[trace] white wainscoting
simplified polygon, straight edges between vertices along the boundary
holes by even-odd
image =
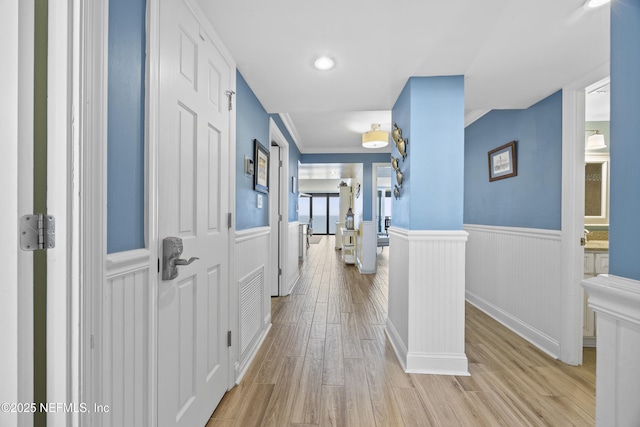
[[[95,317],[99,333],[95,334],[94,351],[100,355],[96,371],[100,376],[96,383],[100,386],[94,402],[109,405],[109,411],[95,416],[100,417],[100,425],[107,426],[133,425],[140,426],[149,425],[148,413],[150,392],[149,387],[150,334],[149,325],[149,304],[153,303],[150,288],[149,277],[156,271],[151,272],[149,251],[144,249],[108,255],[105,285],[102,289],[98,311]]]
[[[448,375],[468,375],[468,362],[464,350],[465,326],[465,245],[467,233],[461,230],[444,231],[426,230],[405,230],[391,227],[389,233],[391,246],[389,272],[389,307],[386,331],[402,366],[406,372]]]
[[[236,356],[235,370],[236,382],[240,381],[264,339],[271,325],[270,291],[271,287],[268,281],[273,263],[270,245],[271,232],[270,227],[260,227],[236,232],[235,249],[236,270],[235,275],[237,282],[231,292],[235,293],[234,299],[238,301],[239,309],[237,319],[233,319],[231,323],[237,325],[237,338],[233,338],[232,343]]]
[[[372,221],[361,221],[360,232],[358,237],[357,254],[356,264],[361,274],[376,274],[377,241],[376,224]]]
[[[483,311],[555,358],[560,357],[561,315],[561,231],[477,225],[465,225],[464,229],[469,233],[466,261],[466,299]]]
[[[299,246],[300,242],[299,233],[299,222],[289,222],[287,236],[287,249],[285,265],[285,271],[286,277],[283,277],[285,285],[282,290],[281,296],[289,295],[292,292],[298,281],[300,276],[299,271]],[[302,242],[306,242],[305,238]]]
[[[640,281],[611,275],[601,275],[581,282],[589,295],[589,305],[597,314],[597,337],[596,426],[637,426],[640,422],[640,407],[637,400],[640,395],[640,366],[637,362],[640,351]]]

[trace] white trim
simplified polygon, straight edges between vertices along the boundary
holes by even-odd
[[[77,250],[73,257],[79,260],[78,269],[79,283],[74,285],[80,307],[79,326],[79,345],[80,357],[79,364],[80,380],[79,401],[90,404],[102,402],[100,378],[101,368],[101,355],[91,349],[91,334],[100,329],[101,315],[101,289],[105,281],[106,227],[106,170],[107,136],[107,103],[108,1],[86,1],[82,0],[82,16],[79,7],[75,8],[74,34],[78,42],[76,46],[78,77],[74,79],[74,109],[78,115],[76,138],[78,172],[77,180],[80,184],[77,221]],[[79,425],[91,423],[92,414],[81,414],[74,421]]]
[[[640,281],[612,275],[602,275],[582,281],[582,285],[589,294],[589,305],[598,315],[597,331],[598,337],[597,342],[596,379],[596,426],[637,426],[639,413],[637,397],[640,392],[640,366],[636,363],[640,347]]]
[[[563,87],[562,114],[562,194],[561,207],[562,263],[560,304],[562,308],[560,344],[560,361],[577,366],[582,363],[583,293],[579,283],[583,277],[583,249],[579,244],[584,228],[584,141],[585,117],[585,88],[609,75],[610,63],[606,62]]]
[[[6,29],[12,29],[12,25],[18,24],[19,33],[17,42],[18,50],[18,68],[5,67],[6,72],[17,71],[19,85],[13,85],[12,78],[3,77],[2,81],[18,89],[18,98],[17,105],[5,104],[13,111],[2,113],[2,118],[12,119],[15,111],[18,115],[18,121],[2,127],[5,139],[13,143],[13,126],[17,125],[18,162],[13,162],[13,147],[2,150],[10,164],[1,168],[5,174],[17,166],[17,187],[11,184],[12,180],[1,178],[4,186],[3,197],[3,211],[11,215],[11,220],[1,222],[10,228],[17,224],[16,211],[10,207],[14,196],[13,191],[17,190],[18,216],[34,213],[33,206],[33,145],[34,129],[33,125],[34,109],[34,1],[19,1],[19,18],[13,21],[11,13],[7,13],[12,22],[6,25]],[[17,355],[17,369],[12,369],[11,363],[0,363],[1,367],[7,366],[11,374],[0,374],[0,378],[6,378],[10,385],[13,381],[12,375],[17,374],[18,381],[17,398],[16,402],[33,402],[34,386],[34,368],[33,336],[34,332],[33,287],[33,253],[17,250],[18,264],[17,280],[11,280],[13,264],[9,261],[10,257],[1,257],[7,263],[8,271],[2,275],[6,283],[17,285],[18,313],[17,322],[1,322],[5,325],[16,324],[18,333],[17,342],[17,352],[10,352],[12,344],[6,335],[2,341],[4,353],[10,357]],[[0,233],[8,240],[3,243],[8,250],[16,248],[13,238],[19,234],[15,232]],[[18,416],[17,426],[29,426],[27,417]],[[10,307],[3,306],[0,310],[3,314],[12,313]],[[4,59],[10,64],[11,60],[8,54]],[[0,424],[4,423],[3,419],[0,413]],[[3,41],[12,39],[4,36]],[[6,422],[7,426],[17,423]],[[12,332],[11,328],[6,329]]]
[[[236,232],[236,236],[235,243],[238,243],[257,238],[262,236],[269,235],[271,231],[270,227],[266,226],[258,227],[244,230],[240,230]]]
[[[30,335],[21,336],[20,311],[24,306],[33,305],[33,300],[20,302],[21,268],[18,237],[19,209],[22,199],[18,191],[21,181],[21,172],[18,166],[24,164],[20,160],[20,131],[22,123],[19,109],[20,101],[21,75],[24,66],[20,48],[22,23],[27,20],[27,16],[20,13],[21,2],[4,2],[0,19],[0,33],[3,58],[3,65],[0,69],[0,125],[2,129],[3,147],[0,162],[0,178],[3,184],[3,208],[0,212],[0,233],[3,237],[3,244],[0,250],[0,256],[5,263],[0,290],[0,323],[2,327],[0,338],[3,348],[0,352],[0,402],[20,402],[21,395],[20,391],[25,380],[18,375],[22,372],[33,370],[32,366],[21,370],[21,358],[26,348],[21,348],[29,341],[33,341],[33,327],[23,330]],[[18,426],[18,414],[3,410],[0,414],[0,424]],[[30,170],[24,170],[25,174],[29,174]],[[33,396],[24,396],[32,400]]]
[[[407,368],[406,363],[408,351],[406,346],[394,325],[391,319],[387,318],[385,332],[393,349],[396,354],[398,361],[405,372]]]
[[[514,227],[469,224],[464,224],[464,229],[468,231],[473,231],[488,232],[512,235],[515,236],[539,238],[557,241],[561,240],[561,232],[557,230],[538,229]]]
[[[618,321],[625,322],[636,327],[640,327],[640,281],[613,275],[602,274],[596,277],[584,280],[581,283],[589,294],[588,306],[597,312],[599,316],[606,315],[613,317]]]
[[[472,110],[464,116],[464,126],[465,128],[481,118],[482,117],[491,111],[490,109],[479,109],[477,110]]]
[[[237,360],[234,365],[234,385],[238,385],[246,373],[252,362],[256,356],[260,348],[264,342],[272,326],[270,314],[266,320],[268,325],[262,332],[259,337],[250,347],[246,349],[246,353],[250,355],[244,362],[245,363],[241,364]]]
[[[159,156],[159,140],[160,78],[159,74],[160,66],[160,7],[159,0],[147,0],[146,36],[147,41],[146,70],[147,74],[145,91],[146,95],[145,103],[146,157],[145,169],[146,185],[145,189],[146,201],[146,225],[145,234],[150,266],[149,271],[149,303],[148,308],[149,358],[147,390],[149,394],[147,415],[148,414],[149,425],[157,425],[158,409],[158,325],[159,298],[158,285],[159,278],[156,268],[152,268],[152,264],[159,259],[160,244],[159,227],[159,172],[158,168]]]
[[[520,336],[533,344],[538,348],[552,357],[557,359],[560,352],[560,343],[556,340],[517,318],[486,300],[466,290],[465,296],[467,301]]]
[[[470,376],[468,369],[468,358],[463,354],[457,354],[435,353],[434,354],[417,352],[409,352],[407,355],[407,366],[406,373],[462,376]]]
[[[73,69],[72,34],[73,27],[72,16],[73,5],[69,2],[53,2],[48,5],[47,133],[47,212],[56,217],[56,247],[48,252],[47,261],[47,400],[51,402],[71,402],[74,387],[78,387],[78,378],[71,362],[78,362],[78,355],[71,352],[78,351],[78,336],[73,336],[72,319],[79,319],[79,306],[71,301],[78,301],[76,297],[79,287],[77,279],[71,279],[73,229],[79,220],[72,207],[77,206],[77,195],[73,164],[75,153],[72,146],[73,107],[71,98]],[[68,426],[72,414],[58,414],[50,413],[46,416],[49,427]]]
[[[139,249],[135,250],[122,252],[107,255],[106,267],[107,273],[107,278],[123,275],[131,272],[149,268],[149,257],[150,251],[147,249]]]
[[[283,122],[286,128],[297,147],[300,148],[300,138],[296,128],[293,122],[288,113],[279,113],[279,116]]]
[[[390,227],[388,230],[390,235],[394,235],[410,242],[427,241],[467,241],[468,233],[463,230],[410,230],[394,227]]]
[[[279,244],[278,246],[280,265],[274,268],[282,268],[281,285],[284,284],[289,276],[288,258],[290,249],[288,239],[288,218],[289,196],[289,184],[290,180],[289,171],[289,145],[286,139],[274,120],[270,116],[269,121],[269,133],[270,143],[276,143],[280,149],[280,159],[282,162],[280,181],[279,196],[279,210],[283,220],[278,222],[277,218],[272,218],[270,206],[270,224],[273,230],[273,222],[279,225]],[[280,286],[278,292],[280,296],[286,295],[282,285]],[[272,267],[279,263],[271,261]],[[271,238],[277,235],[272,232]],[[296,257],[298,251],[296,250]],[[271,286],[269,290],[271,293]]]

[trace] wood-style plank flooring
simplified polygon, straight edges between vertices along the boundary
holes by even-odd
[[[378,274],[360,275],[355,266],[342,264],[332,236],[311,247],[302,268],[300,281],[291,296],[272,299],[272,329],[240,384],[225,395],[206,427],[291,426],[585,426],[594,425],[595,401],[595,349],[585,349],[583,367],[573,367],[554,360],[471,305],[466,305],[466,349],[471,377],[404,374],[384,333],[388,286],[388,247],[378,257]]]

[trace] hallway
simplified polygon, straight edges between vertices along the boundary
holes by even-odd
[[[291,296],[272,299],[272,328],[241,383],[225,395],[206,427],[283,426],[287,425],[350,426],[544,426],[593,425],[595,412],[595,349],[585,350],[583,367],[571,367],[552,359],[469,304],[466,308],[466,350],[471,377],[404,374],[384,333],[387,305],[389,248],[378,254],[378,275],[360,275],[355,267],[341,263],[340,252],[333,249],[333,237],[324,236],[319,244],[312,244],[302,268],[300,281]]]

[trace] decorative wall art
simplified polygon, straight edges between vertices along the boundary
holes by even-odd
[[[254,190],[264,193],[269,193],[269,151],[256,139],[254,139],[254,166],[255,170],[254,177]]]
[[[404,179],[404,175],[399,169],[397,170],[396,171],[396,180],[398,184],[402,188],[403,183]]]
[[[398,171],[399,169],[399,159],[392,156],[391,154],[391,164],[394,171]]]
[[[489,178],[490,182],[511,177],[517,176],[516,145],[516,141],[512,141],[488,152],[488,158]]]
[[[408,140],[402,138],[402,129],[398,127],[394,121],[393,126],[392,136],[396,144],[396,146],[403,160],[403,162],[407,155],[407,150]]]
[[[393,193],[396,200],[400,197],[400,190],[398,186],[396,184],[394,187]]]

